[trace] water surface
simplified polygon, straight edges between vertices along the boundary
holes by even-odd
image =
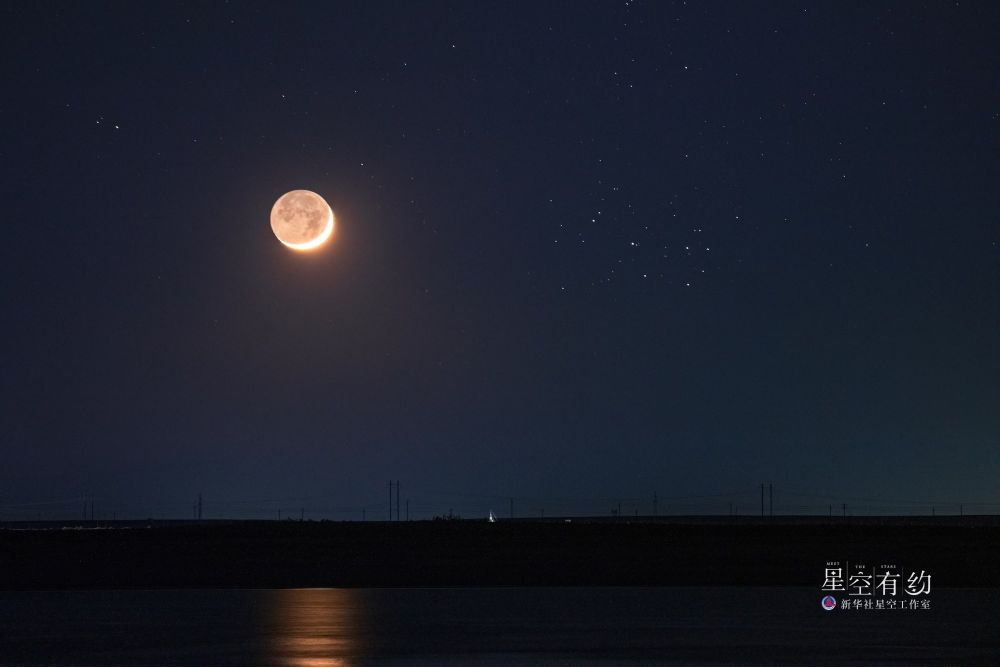
[[[930,611],[822,611],[818,589],[790,587],[713,587],[617,588],[535,588],[202,590],[0,592],[0,662],[36,664],[268,664],[301,665],[400,664],[569,664],[788,662],[892,661],[996,664],[1000,659],[1000,591],[989,589],[934,590]]]

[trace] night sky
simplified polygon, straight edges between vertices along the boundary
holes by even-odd
[[[398,478],[413,515],[508,513],[566,513],[649,512],[656,492],[660,511],[759,511],[759,483],[774,482],[776,511],[827,511],[828,503],[848,502],[856,510],[914,512],[925,503],[1000,503],[1000,48],[1000,8],[993,2],[636,2],[4,3],[0,52],[4,215],[0,518],[79,516],[83,496],[93,499],[98,516],[187,516],[201,492],[207,516],[272,516],[276,509],[328,518],[384,517],[387,480]],[[269,210],[281,193],[301,187],[323,195],[337,214],[337,229],[330,244],[309,255],[288,250],[270,232]]]

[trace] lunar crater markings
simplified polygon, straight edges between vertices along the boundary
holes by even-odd
[[[293,190],[281,196],[273,206],[270,218],[272,230],[278,240],[288,247],[298,250],[309,250],[323,244],[333,232],[334,218],[332,210],[322,196],[307,190]]]

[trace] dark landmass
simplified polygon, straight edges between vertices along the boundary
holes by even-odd
[[[790,517],[757,518],[705,517],[546,520],[369,522],[281,521],[137,521],[65,523],[5,523],[0,526],[0,589],[251,587],[325,587],[617,585],[821,585],[825,562],[833,560],[897,565],[902,571],[925,570],[933,575],[935,587],[1000,587],[1000,516],[930,518],[896,517],[842,518]]]

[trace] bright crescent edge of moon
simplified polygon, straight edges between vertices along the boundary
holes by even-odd
[[[331,208],[328,204],[328,221],[326,226],[322,232],[315,238],[309,241],[301,243],[291,243],[278,239],[284,245],[292,249],[300,251],[310,250],[318,247],[328,240],[332,234],[334,227],[334,216]]]

